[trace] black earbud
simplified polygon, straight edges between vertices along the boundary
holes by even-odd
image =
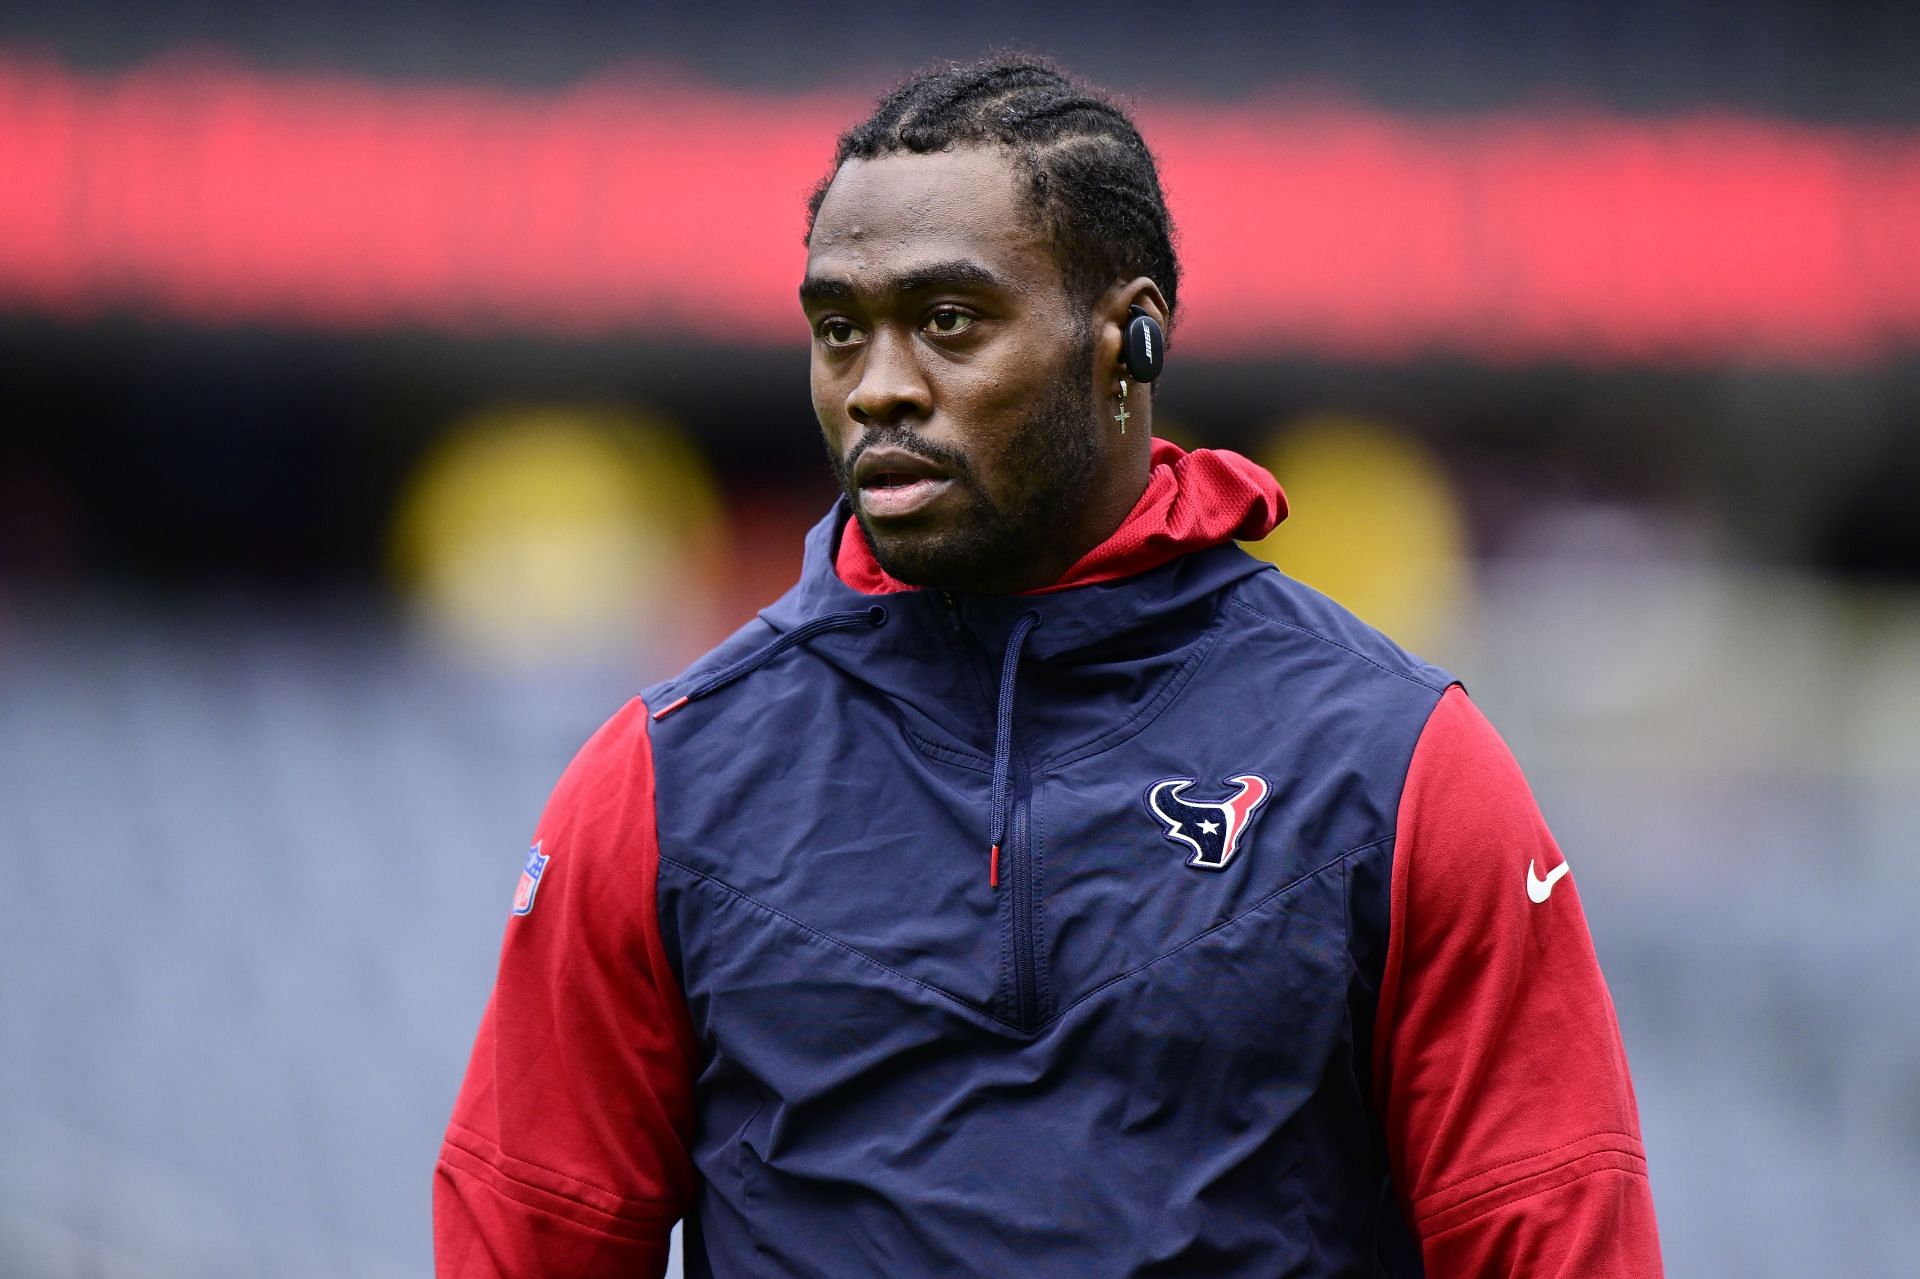
[[[1150,383],[1155,380],[1163,369],[1165,356],[1165,338],[1161,325],[1142,307],[1136,304],[1130,307],[1130,319],[1126,330],[1123,358],[1131,377],[1137,382]]]

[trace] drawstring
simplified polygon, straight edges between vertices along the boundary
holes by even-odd
[[[876,605],[864,609],[828,614],[810,620],[777,636],[767,644],[745,658],[709,676],[676,700],[653,712],[652,719],[658,721],[692,701],[699,699],[755,671],[791,648],[825,632],[863,625],[878,627],[886,622],[888,615],[884,607]]]
[[[1005,646],[999,690],[993,763],[990,833],[990,887],[997,887],[999,862],[1006,823],[1006,796],[1010,766],[1012,717],[1017,669],[1022,650],[1028,636],[1040,621],[1040,613],[1028,609],[1016,623]]]

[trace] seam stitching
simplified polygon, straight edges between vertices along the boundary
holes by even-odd
[[[1221,633],[1218,614],[1197,643],[1197,649],[1168,679],[1160,691],[1134,714],[1117,726],[1097,736],[1080,747],[1047,763],[1044,770],[1048,773],[1090,759],[1125,744],[1168,707],[1185,688],[1218,643]]]
[[[1461,1186],[1519,1164],[1552,1156],[1573,1146],[1601,1137],[1618,1137],[1632,1144],[1636,1141],[1633,1134],[1614,1129],[1603,1129],[1587,1133],[1542,1150],[1509,1159],[1422,1192],[1417,1203],[1422,1203]],[[1556,1162],[1543,1171],[1547,1171],[1565,1164]],[[1515,1184],[1507,1181],[1488,1188],[1495,1189],[1500,1185]],[[1486,1191],[1476,1191],[1474,1197]]]
[[[1438,684],[1389,667],[1360,651],[1309,628],[1268,614],[1236,597],[1230,603],[1273,624],[1308,636],[1330,646],[1345,652],[1388,675],[1404,680],[1431,691],[1442,691],[1450,685]]]
[[[1245,909],[1158,955],[1099,983],[1060,1010],[1061,1016],[1114,984],[1127,980],[1259,911],[1278,898],[1356,854],[1392,838],[1386,836],[1346,851],[1276,888]]]
[[[1513,1189],[1573,1167],[1583,1160],[1598,1156],[1615,1155],[1631,1159],[1638,1167],[1621,1167],[1611,1164],[1595,1166],[1577,1174],[1520,1194],[1509,1199],[1497,1199],[1444,1226],[1437,1234],[1444,1234],[1468,1226],[1500,1208],[1523,1202],[1604,1173],[1621,1173],[1645,1179],[1645,1159],[1629,1151],[1608,1147],[1594,1150],[1472,1196],[1451,1208],[1418,1216],[1418,1222],[1422,1226],[1500,1190]]]
[[[1036,983],[1036,1012],[1043,1023],[1051,1019],[1054,999],[1051,983],[1051,964],[1043,961],[1047,954],[1046,907],[1043,889],[1045,880],[1045,839],[1038,798],[1038,788],[1033,786],[1031,771],[1029,775],[1028,816],[1030,859],[1030,891],[1034,920],[1032,941]]]
[[[1351,857],[1395,838],[1389,834],[1346,850],[1277,887],[1241,911],[1172,948],[1104,980],[1041,1021],[1030,1031],[937,985],[897,970],[888,964],[707,873],[662,853],[658,860],[756,908],[785,921],[806,934],[859,959],[892,976],[1027,1038],[1061,1019],[1067,1013],[1109,987],[1129,979],[1259,911],[1278,898]]]
[[[791,924],[805,933],[853,956],[892,976],[934,994],[959,1007],[1013,1030],[1025,1033],[1019,1026],[943,988],[900,971],[859,949],[826,933],[767,903],[699,869],[662,854],[659,859],[661,864],[670,865],[752,906]]]
[[[1015,1025],[1018,1008],[1018,995],[1013,969],[1013,957],[1017,944],[1017,933],[1011,886],[1011,860],[1009,856],[1006,860],[1007,887],[1003,890],[995,888],[995,920],[999,927],[1002,943],[998,946],[997,981],[995,989],[995,1004],[1006,1006],[1010,1015],[998,1019],[1004,1024]]]
[[[499,1164],[476,1145],[491,1147],[503,1159],[531,1167],[582,1187],[608,1196],[618,1202],[667,1211],[670,1206],[667,1201],[638,1198],[620,1193],[560,1170],[512,1155],[477,1131],[451,1120],[446,1141],[448,1145],[475,1159],[506,1180],[535,1192],[548,1194],[585,1209],[610,1218],[642,1225],[658,1224],[619,1212],[613,1212],[559,1189],[543,1186],[516,1175]],[[475,1139],[476,1144],[468,1144],[454,1139],[452,1129]]]
[[[977,773],[986,774],[990,772],[990,762],[985,758],[934,742],[902,722],[902,732],[921,753],[930,757]]]

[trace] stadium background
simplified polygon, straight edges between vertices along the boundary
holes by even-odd
[[[841,126],[907,67],[1009,43],[1046,52],[1133,97],[1163,161],[1191,272],[1160,409],[1175,439],[1240,448],[1276,468],[1296,512],[1261,552],[1463,675],[1515,747],[1578,874],[1634,1066],[1672,1275],[1910,1274],[1920,1251],[1920,1003],[1910,942],[1920,867],[1920,10],[1909,4],[1666,3],[1104,4],[1097,8],[732,5],[73,1],[0,13],[0,801],[8,902],[0,945],[0,1272],[27,1277],[425,1274],[429,1168],[481,1007],[528,831],[569,752],[634,688],[675,668],[781,590],[831,489],[805,396],[804,328],[794,305],[802,201]]]

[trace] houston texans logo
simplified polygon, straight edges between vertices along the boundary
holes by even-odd
[[[1153,813],[1166,826],[1165,837],[1193,849],[1186,865],[1209,870],[1223,870],[1235,855],[1253,815],[1270,795],[1270,784],[1259,775],[1247,774],[1228,779],[1228,785],[1237,787],[1237,793],[1222,802],[1195,802],[1182,795],[1195,781],[1189,778],[1167,778],[1150,787],[1146,800]]]

